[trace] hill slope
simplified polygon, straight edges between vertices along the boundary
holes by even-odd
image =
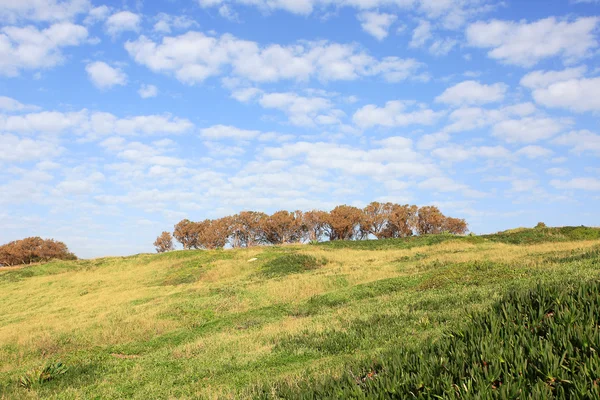
[[[310,376],[340,375],[345,363],[375,356],[399,345],[416,348],[464,322],[467,311],[485,310],[511,288],[532,286],[536,282],[560,282],[566,277],[583,280],[599,276],[600,229],[576,228],[522,230],[478,237],[451,237],[443,235],[381,241],[324,243],[320,245],[291,246],[218,251],[181,251],[163,254],[50,263],[13,270],[0,270],[0,397],[5,398],[238,398],[250,395],[249,388],[284,381],[292,382]],[[51,361],[61,360],[69,370],[46,382],[19,387],[19,378]]]

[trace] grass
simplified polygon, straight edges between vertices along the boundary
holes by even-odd
[[[341,377],[347,364],[376,359],[397,347],[420,348],[444,336],[449,330],[460,328],[467,313],[484,312],[511,290],[572,279],[588,280],[599,276],[600,229],[576,228],[546,228],[461,238],[443,235],[379,241],[348,242],[217,251],[180,251],[162,254],[50,263],[0,271],[0,399],[149,398],[251,398],[257,393],[251,388],[302,382],[307,377]],[[52,379],[25,388],[18,385],[21,377],[59,360],[68,370]]]
[[[471,316],[467,323],[435,342],[430,341],[415,349],[401,345],[386,352],[375,361],[366,360],[346,367],[346,371],[339,378],[319,377],[293,384],[265,385],[254,393],[255,397],[267,399],[386,398],[446,398],[451,399],[474,398],[575,398],[588,399],[600,397],[600,358],[597,353],[600,349],[600,281],[594,280],[589,282],[567,281],[557,285],[539,285],[529,290],[510,293],[488,310]],[[373,334],[372,324],[377,325],[378,333],[398,324],[376,315],[341,332],[296,337],[285,345],[314,348],[325,353],[346,352],[361,346],[362,339]]]

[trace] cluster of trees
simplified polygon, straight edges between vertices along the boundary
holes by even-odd
[[[69,251],[68,247],[62,242],[51,239],[43,239],[39,237],[30,237],[24,239],[11,242],[0,246],[0,266],[11,266],[25,264],[30,264],[36,262],[46,262],[54,259],[69,260],[78,259],[75,255]]]
[[[359,240],[373,236],[378,239],[406,237],[416,234],[420,235],[447,232],[454,234],[466,234],[467,224],[464,219],[447,217],[435,206],[418,207],[413,205],[402,205],[391,203],[372,202],[363,209],[345,205],[338,206],[329,212],[316,210],[304,212],[300,211],[278,211],[271,215],[253,211],[243,211],[235,215],[213,220],[195,222],[185,219],[175,225],[173,235],[168,232],[163,232],[154,243],[158,253],[173,250],[173,237],[182,244],[184,249],[211,249],[222,248],[228,244],[235,248],[270,244],[299,243],[308,241],[333,240]]]

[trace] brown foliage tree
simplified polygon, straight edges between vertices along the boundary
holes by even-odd
[[[407,205],[392,204],[387,226],[382,233],[382,236],[386,238],[398,238],[412,236],[417,222],[417,217],[418,207],[413,205]]]
[[[328,215],[326,212],[318,210],[311,210],[313,211],[304,212],[302,216],[302,222],[303,230],[305,234],[307,239],[312,242],[316,242],[320,240],[324,233],[327,222]]]
[[[325,231],[330,240],[351,240],[355,237],[363,215],[361,210],[353,206],[341,205],[334,208],[328,215],[326,220]]]
[[[197,224],[187,219],[184,219],[175,225],[174,229],[173,236],[176,240],[182,244],[184,249],[198,248],[198,228]]]
[[[355,207],[344,205],[337,206],[329,213],[317,210],[305,212],[299,211],[292,212],[279,211],[269,216],[265,213],[252,211],[243,211],[235,215],[215,220],[205,220],[201,222],[193,222],[186,219],[176,224],[173,236],[183,244],[184,249],[197,248],[212,249],[224,247],[229,242],[233,248],[250,247],[262,244],[276,244],[302,242],[307,240],[317,242],[325,235],[331,240],[340,240],[363,239],[371,235],[379,239],[407,237],[415,234],[432,234],[444,232],[464,235],[467,231],[467,223],[462,219],[445,217],[437,207],[429,206],[419,208],[414,205],[402,205],[391,203],[372,202],[362,210]]]
[[[36,262],[46,262],[55,259],[70,260],[78,258],[73,253],[69,252],[68,248],[64,243],[50,239],[45,240],[39,237],[31,237],[11,242],[4,245],[0,246],[0,265],[11,266],[22,264],[30,264]]]
[[[161,235],[157,237],[156,241],[154,243],[157,253],[161,253],[170,251],[174,250],[174,247],[171,234],[169,232],[163,231]]]
[[[242,211],[232,217],[230,226],[231,230],[231,243],[233,247],[252,247],[266,242],[262,228],[263,222],[267,216],[265,213],[252,211]]]
[[[464,219],[460,219],[451,217],[446,217],[444,221],[443,231],[451,233],[457,235],[464,235],[468,231],[468,227],[466,222]]]
[[[213,249],[222,248],[226,245],[230,232],[229,219],[225,218],[214,220],[205,220],[197,224],[198,230],[198,246],[205,249]]]
[[[286,211],[279,211],[263,219],[261,228],[264,234],[264,237],[266,241],[272,244],[294,243],[302,240],[303,232],[302,211],[297,211],[293,213]]]
[[[372,202],[363,209],[363,215],[360,224],[361,237],[364,238],[371,234],[379,239],[387,237],[385,233],[390,219],[393,208],[393,203],[386,203]]]
[[[418,209],[418,212],[416,228],[418,235],[429,234],[436,234],[440,233],[444,230],[444,226],[446,218],[437,207],[433,206],[426,206]]]

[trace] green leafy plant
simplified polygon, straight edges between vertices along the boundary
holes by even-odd
[[[536,399],[541,398],[600,398],[600,325],[600,281],[545,286],[539,285],[531,290],[510,293],[487,312],[471,315],[464,327],[447,333],[443,338],[416,349],[399,347],[380,356],[378,360],[349,365],[346,372],[339,378],[325,377],[293,383],[283,383],[259,388],[252,394],[258,398],[268,399],[277,398],[294,399],[339,398],[367,399],[374,398],[462,399],[469,398],[503,399],[508,398]],[[333,353],[344,349],[344,345],[361,337],[356,334],[368,332],[355,327],[335,335],[295,337],[279,344],[285,348],[302,345]],[[388,325],[383,321],[369,321],[371,325]]]
[[[51,380],[55,379],[60,376],[65,374],[69,369],[60,361],[49,363],[42,367],[33,369],[22,375],[19,379],[19,386],[28,389],[30,389],[35,386],[40,385]]]
[[[283,276],[296,273],[301,273],[307,271],[316,269],[327,263],[327,260],[323,258],[319,259],[313,256],[301,254],[286,254],[273,259],[267,262],[263,267],[261,273],[267,277],[272,277]]]

